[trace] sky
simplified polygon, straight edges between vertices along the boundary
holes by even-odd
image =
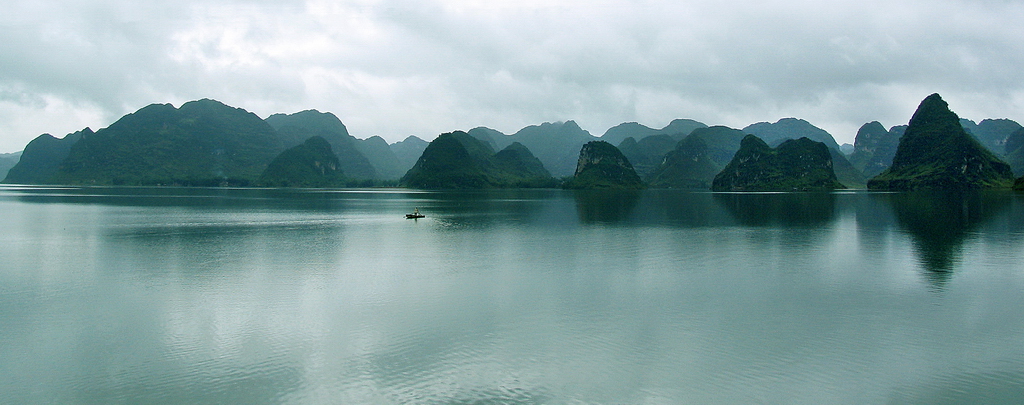
[[[876,119],[887,127],[906,124],[922,98],[938,92],[963,119],[1007,118],[1024,121],[1024,1],[870,0],[803,1],[655,0],[402,0],[304,1],[282,0],[8,0],[0,4],[0,153],[17,151],[42,132],[60,137],[88,126],[96,131],[147,105],[211,98],[262,116],[312,109],[335,113],[357,139],[378,135],[393,143],[413,134],[429,141],[440,133],[486,126],[510,134],[528,125],[573,120],[597,137],[621,122],[636,122],[659,129],[678,117],[737,128],[796,116],[828,131],[841,143],[852,143],[858,127]]]

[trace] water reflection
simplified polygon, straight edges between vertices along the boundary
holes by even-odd
[[[574,190],[573,194],[576,204],[578,217],[583,224],[601,223],[617,223],[628,219],[636,207],[643,191],[633,190]]]
[[[835,218],[835,210],[836,198],[835,194],[825,193],[715,193],[714,198],[717,203],[725,207],[740,224],[748,226],[780,226],[784,227],[805,226],[817,226],[829,223]]]
[[[964,200],[871,193],[737,195],[665,190],[621,194],[545,190],[472,192],[245,190],[64,190],[0,191],[0,258],[0,391],[9,403],[429,403],[433,404],[632,403],[929,403],[1013,403],[1024,380],[1022,272],[1024,195],[976,196]],[[931,294],[914,261],[963,274],[945,284],[945,294]],[[415,206],[429,216],[417,222],[402,217]]]
[[[1011,201],[1005,193],[976,191],[958,192],[927,191],[921,192],[884,194],[892,208],[897,222],[901,228],[912,236],[919,261],[926,271],[925,277],[936,287],[941,287],[947,282],[961,262],[963,244],[971,238],[981,225],[1006,208]]]
[[[706,192],[671,190],[648,190],[638,212],[640,217],[647,222],[663,221],[676,226],[693,227],[726,226],[736,223],[731,216],[723,207],[716,203],[712,193]]]
[[[336,211],[352,208],[349,203],[356,201],[364,202],[392,200],[394,196],[375,190],[277,189],[237,188],[134,187],[125,188],[111,187],[4,187],[17,193],[12,197],[21,202],[41,204],[90,204],[120,207],[186,207],[200,209],[220,208],[227,209],[245,208],[250,209],[268,208],[313,211],[331,210]],[[4,198],[13,198],[5,194]]]

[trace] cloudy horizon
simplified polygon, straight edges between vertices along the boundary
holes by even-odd
[[[451,1],[362,0],[352,1],[245,1],[223,0],[164,2],[17,0],[0,7],[0,152],[15,152],[43,132],[60,137],[88,126],[96,130],[146,105],[210,98],[263,116],[312,109],[335,113],[358,139],[378,135],[393,143],[413,134],[428,140],[443,132],[485,126],[507,133],[541,123],[573,120],[597,137],[621,122],[636,122],[659,129],[678,117],[737,128],[791,117],[804,119],[830,132],[840,143],[851,143],[859,126],[877,120],[887,127],[905,124],[923,97],[939,92],[959,116],[977,121],[987,118],[1024,119],[1024,26],[1024,4],[1016,1],[861,1],[819,2],[782,0],[764,2],[577,0]]]

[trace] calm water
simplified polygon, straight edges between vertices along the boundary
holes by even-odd
[[[308,191],[190,189],[0,188],[0,403],[295,404],[680,404],[791,404],[1024,403],[1024,194],[947,195],[854,193],[824,194],[718,194],[652,190],[640,193],[579,193],[551,190],[449,193],[426,193],[402,190]],[[417,206],[428,218],[408,221],[402,216]]]

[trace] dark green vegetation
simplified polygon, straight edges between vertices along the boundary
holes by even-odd
[[[664,188],[701,189],[706,190],[710,189],[713,179],[721,170],[722,166],[711,159],[707,142],[700,136],[691,135],[678,142],[674,149],[666,154],[661,165],[650,175],[648,182],[651,187]]]
[[[895,126],[886,131],[880,122],[874,121],[862,126],[857,133],[853,152],[849,157],[850,163],[867,177],[874,177],[889,167],[896,152],[899,141],[907,126]]]
[[[291,114],[274,114],[267,118],[266,122],[276,129],[287,142],[289,146],[293,146],[313,136],[320,136],[328,142],[341,163],[341,168],[348,176],[358,179],[375,179],[381,177],[369,158],[361,151],[360,145],[361,141],[351,136],[344,125],[335,115],[314,110],[307,110]]]
[[[787,139],[797,139],[804,137],[826,144],[832,157],[834,171],[838,180],[849,187],[864,188],[867,180],[862,172],[851,165],[847,158],[841,151],[839,146],[831,134],[824,130],[815,126],[804,120],[793,118],[784,118],[773,124],[765,122],[753,124],[743,129],[745,133],[756,135],[772,147],[777,146]]]
[[[497,153],[487,144],[461,130],[450,133],[442,134],[428,145],[414,166],[400,181],[401,185],[414,188],[433,189],[519,188],[517,187],[554,187],[557,183],[546,170],[541,162],[522,144],[514,143]]]
[[[1024,177],[1020,177],[1016,179],[1015,180],[1013,186],[1012,185],[1013,190],[1020,191],[1024,191]]]
[[[833,136],[801,119],[787,118],[774,123],[761,122],[739,130],[680,118],[657,130],[634,122],[616,125],[597,138],[570,121],[528,126],[510,135],[482,126],[463,133],[481,145],[459,140],[480,170],[465,169],[484,176],[476,183],[471,175],[447,186],[454,187],[535,187],[555,185],[549,172],[564,179],[575,175],[579,162],[579,152],[584,145],[594,140],[613,141],[632,167],[632,171],[655,187],[708,188],[713,178],[707,173],[729,165],[747,133],[759,136],[769,147],[804,137],[827,145],[836,179],[847,187],[865,188],[868,176],[878,176],[875,188],[952,187],[956,189],[1008,185],[1003,172],[995,181],[988,173],[1002,170],[987,163],[992,156],[1003,156],[1017,175],[1024,175],[1024,127],[1009,119],[985,119],[979,123],[957,118],[957,127],[975,142],[960,140],[925,142],[929,147],[908,147],[904,161],[915,155],[927,168],[908,174],[906,167],[886,171],[893,162],[906,126],[896,126],[886,131],[878,121],[862,125],[849,156],[842,153]],[[275,114],[262,121],[252,113],[211,100],[198,100],[175,108],[168,104],[147,106],[94,133],[88,128],[59,139],[44,133],[27,145],[22,155],[0,154],[0,172],[6,183],[47,184],[221,186],[259,185],[265,169],[278,154],[318,136],[328,143],[349,186],[392,186],[411,171],[428,147],[428,142],[413,136],[389,146],[382,137],[354,138],[336,115],[309,110],[291,114]],[[412,178],[432,177],[420,168]],[[961,159],[962,173],[955,173],[956,159]]]
[[[518,142],[527,147],[552,175],[562,177],[571,175],[575,167],[575,162],[579,148],[585,143],[597,139],[588,132],[582,129],[573,121],[568,121],[528,126],[511,135],[506,135],[499,131],[484,127],[477,127],[467,132],[473,138],[478,140],[495,150],[504,149],[513,143]]]
[[[13,184],[38,184],[47,183],[57,172],[61,164],[67,157],[73,145],[85,136],[93,136],[93,130],[86,128],[81,131],[66,135],[63,139],[58,139],[48,134],[40,135],[28,144],[23,151],[20,159],[8,172],[3,182]]]
[[[641,189],[646,187],[639,177],[628,160],[618,148],[605,141],[592,141],[584,145],[580,151],[575,175],[562,186],[566,188],[575,189]]]
[[[309,110],[293,114],[276,114],[264,120],[244,110],[227,106],[214,100],[198,100],[175,108],[168,104],[147,106],[94,133],[88,129],[57,139],[47,134],[42,135],[28,145],[19,162],[8,172],[7,183],[38,184],[137,185],[212,186],[232,185],[236,186],[257,185],[268,164],[285,149],[300,145],[313,136],[319,136],[328,142],[338,158],[339,169],[346,173],[348,184],[361,186],[383,184],[399,178],[415,161],[427,143],[415,137],[396,145],[395,149],[414,156],[405,164],[382,138],[357,139],[349,135],[344,125],[332,114]]]
[[[302,144],[286,150],[276,157],[267,167],[260,177],[258,182],[260,186],[277,187],[342,187],[346,185],[345,178],[338,159],[331,149],[331,145],[323,137],[315,136],[308,139]]]
[[[729,164],[713,179],[712,190],[717,191],[803,191],[830,190],[843,188],[832,169],[832,157],[827,146],[823,143],[804,138],[784,141],[778,148],[773,149],[761,139],[753,135],[748,135],[742,141],[741,146]]]
[[[890,167],[868,182],[868,188],[882,190],[945,189],[968,189],[1010,186],[1013,176],[1009,165],[1000,160],[964,130],[957,115],[948,108],[948,104],[937,94],[933,94],[924,99],[913,116],[901,140]]]
[[[75,144],[50,182],[61,184],[213,186],[220,185],[248,185],[262,173],[268,163],[285,148],[285,143],[265,121],[245,110],[230,107],[213,100],[200,100],[186,103],[178,110],[169,104],[154,104],[125,116],[110,126],[85,136]]]
[[[643,149],[645,139],[652,136],[667,135],[673,139],[661,154],[647,156],[651,162],[658,162],[674,143],[695,130],[707,126],[696,121],[685,119],[676,119],[662,129],[653,129],[637,123],[625,123],[609,129],[600,139],[580,128],[574,121],[559,122],[528,126],[511,135],[506,135],[496,130],[484,127],[473,128],[468,134],[497,150],[504,148],[515,142],[519,142],[528,148],[555,177],[573,176],[577,164],[578,152],[584,144],[596,140],[608,141],[614,145],[620,144],[627,138],[632,137]],[[657,163],[648,164],[646,160],[643,164],[637,166],[637,170],[653,170]]]

